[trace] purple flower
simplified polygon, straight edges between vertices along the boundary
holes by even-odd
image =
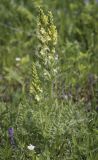
[[[8,133],[10,141],[11,144],[14,145],[14,130],[11,126],[8,130]]]
[[[9,137],[13,137],[14,135],[14,129],[12,127],[8,129],[8,131]]]

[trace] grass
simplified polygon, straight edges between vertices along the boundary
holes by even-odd
[[[1,124],[1,142],[0,156],[2,160],[15,159],[25,160],[32,159],[46,160],[50,159],[57,160],[63,160],[67,159],[74,160],[80,160],[84,159],[89,160],[93,160],[91,159],[97,160],[97,151],[98,147],[97,146],[98,138],[97,121],[98,123],[97,113],[93,109],[89,112],[86,111],[86,107],[82,103],[73,104],[73,102],[69,101],[65,103],[59,104],[57,100],[50,99],[52,100],[46,100],[39,104],[31,103],[26,100],[21,102],[18,106],[10,105],[6,105],[5,103],[1,103],[1,113],[2,117]],[[9,140],[8,129],[9,127],[13,127],[14,131],[14,136],[15,146],[11,145]],[[29,151],[27,147],[30,143],[35,146],[34,151]]]

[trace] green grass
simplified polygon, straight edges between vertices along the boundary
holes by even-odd
[[[74,104],[70,102],[59,104],[57,100],[53,100],[49,101],[45,100],[45,101],[39,104],[34,104],[27,102],[23,101],[16,106],[12,105],[7,106],[7,105],[1,102],[1,107],[2,111],[1,112],[2,116],[1,125],[1,131],[0,135],[1,139],[0,156],[2,160],[15,159],[26,160],[33,159],[46,160],[50,159],[57,160],[70,160],[80,160],[84,159],[89,160],[97,160],[97,156],[98,156],[97,152],[98,148],[97,144],[98,142],[98,132],[97,125],[98,121],[97,114],[98,113],[93,110],[89,112],[86,111],[86,107],[81,103]],[[13,126],[14,130],[14,134],[15,146],[11,146],[8,134],[8,128]],[[27,145],[31,144],[35,146],[34,152],[27,149]]]

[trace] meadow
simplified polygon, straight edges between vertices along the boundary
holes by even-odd
[[[22,0],[0,0],[0,160],[98,160],[98,4],[97,0],[28,0],[30,1]]]

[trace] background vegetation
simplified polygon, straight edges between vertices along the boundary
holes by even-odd
[[[0,160],[60,160],[98,160],[98,4],[97,0],[37,0],[28,0],[30,1],[22,0],[0,0]],[[31,143],[35,147],[34,150],[29,150],[28,147]],[[14,133],[7,131],[11,128]]]

